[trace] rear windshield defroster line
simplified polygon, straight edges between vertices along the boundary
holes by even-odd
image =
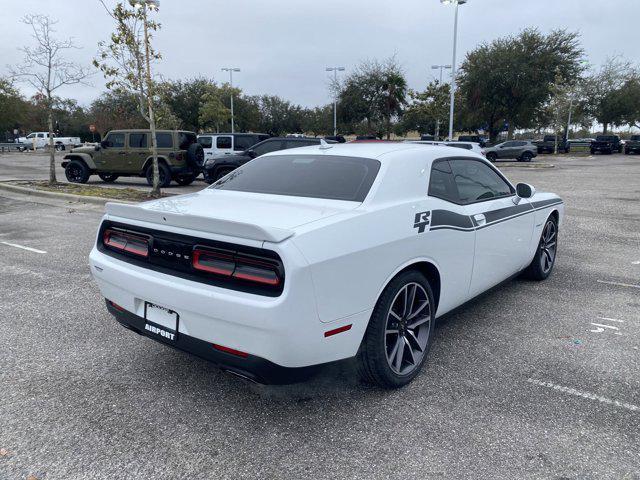
[[[362,202],[366,197],[375,179],[380,167],[380,162],[376,159],[326,155],[299,155],[291,154],[260,157],[235,170],[228,176],[214,184],[211,188],[235,191],[339,200]]]

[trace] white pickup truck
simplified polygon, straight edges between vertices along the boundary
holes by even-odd
[[[22,144],[21,150],[38,149],[47,148],[49,144],[49,132],[33,132],[25,137],[20,137],[16,139],[16,143],[21,143]],[[54,135],[54,146],[56,150],[61,151],[81,145],[82,143],[79,137],[59,137]]]

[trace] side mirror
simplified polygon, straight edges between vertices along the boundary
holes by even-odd
[[[107,148],[109,146],[108,144],[109,142],[105,140],[104,140],[100,142],[100,146],[103,148]]]
[[[257,157],[257,153],[254,150],[250,149],[246,152],[248,156],[252,158],[252,159]]]
[[[524,183],[518,183],[516,186],[516,193],[518,197],[528,199],[526,198],[531,198],[535,193],[535,188],[531,185]]]

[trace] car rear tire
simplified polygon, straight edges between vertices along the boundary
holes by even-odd
[[[558,240],[558,225],[555,217],[552,215],[547,220],[543,228],[538,246],[534,257],[530,265],[523,271],[523,276],[530,279],[539,281],[544,280],[551,274],[554,266],[557,252]]]
[[[159,177],[159,187],[164,188],[169,186],[171,182],[171,173],[169,167],[165,163],[158,161]],[[146,170],[146,174],[145,174],[148,185],[153,186],[153,164],[151,161]]]
[[[111,173],[99,173],[98,175],[103,182],[108,183],[112,183],[116,181],[119,176],[119,175]]]
[[[486,157],[490,162],[494,163],[497,159],[497,154],[493,152],[489,152],[486,156]]]
[[[593,149],[591,149],[590,152],[591,155],[595,155],[595,150]]]
[[[432,290],[428,281],[419,271],[409,270],[398,275],[387,285],[377,302],[356,358],[357,366],[360,377],[366,382],[390,389],[402,387],[410,382],[418,375],[424,364],[433,338],[435,319],[435,305]]]
[[[531,162],[533,156],[531,152],[524,152],[521,156],[521,161],[526,162]]]
[[[197,175],[195,174],[187,174],[185,175],[177,175],[174,180],[181,186],[187,186],[191,184],[196,179]]]
[[[55,150],[58,151],[63,151],[65,150],[65,146],[62,144],[56,144],[55,146]]]
[[[65,168],[65,175],[67,179],[70,183],[81,183],[83,184],[87,182],[90,176],[90,171],[87,165],[83,161],[75,160],[71,160]]]

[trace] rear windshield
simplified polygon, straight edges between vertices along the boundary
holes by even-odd
[[[640,141],[640,135],[632,135],[630,139],[632,141]]]
[[[596,139],[596,141],[615,141],[615,136],[597,136]]]
[[[363,202],[380,168],[380,162],[373,159],[324,155],[275,155],[258,158],[235,170],[231,174],[214,184],[212,188],[235,191],[352,201]]]

